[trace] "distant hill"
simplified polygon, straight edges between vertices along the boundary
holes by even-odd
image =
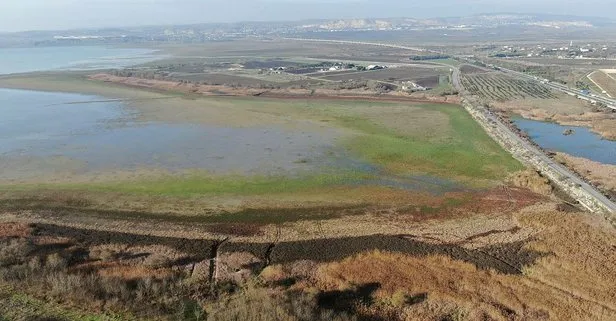
[[[218,40],[226,40],[251,36],[274,36],[300,34],[308,32],[382,31],[427,30],[449,29],[454,30],[480,30],[504,27],[562,29],[566,31],[594,30],[608,27],[616,29],[616,21],[604,18],[565,16],[538,14],[499,13],[501,14],[485,14],[469,16],[424,19],[410,18],[330,19],[275,22],[205,23],[201,24],[166,26],[151,26],[116,28],[68,30],[60,31],[33,31],[14,33],[0,33],[0,47],[35,45],[45,46],[56,45],[106,44],[158,42],[187,42],[191,43]]]
[[[417,28],[489,28],[509,25],[526,26],[536,26],[552,28],[590,28],[616,25],[615,21],[605,18],[566,16],[535,14],[525,14],[504,13],[500,14],[487,14],[459,17],[451,17],[424,19],[402,18],[360,19],[351,19],[331,20],[321,21],[303,25],[301,28],[306,29],[319,30],[355,30],[359,29],[386,30]]]

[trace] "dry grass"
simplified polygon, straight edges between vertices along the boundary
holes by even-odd
[[[174,308],[183,307],[185,313],[213,320],[349,320],[342,310],[364,320],[609,320],[616,318],[616,231],[599,218],[581,213],[556,212],[554,204],[521,205],[523,209],[517,210],[507,197],[524,191],[514,189],[504,190],[482,196],[500,205],[489,210],[510,214],[461,216],[456,219],[423,221],[410,223],[391,213],[381,213],[364,222],[363,233],[373,234],[379,231],[404,234],[411,240],[430,241],[434,244],[455,244],[475,253],[490,245],[517,243],[525,244],[518,252],[532,250],[545,253],[543,257],[521,268],[521,274],[501,274],[492,270],[481,269],[470,263],[455,260],[445,255],[416,256],[380,251],[357,254],[337,262],[321,263],[305,260],[270,266],[261,272],[259,286],[248,285],[229,295],[224,291],[213,301],[200,301],[204,309],[197,305],[174,303]],[[208,261],[199,261],[192,276],[181,273],[187,268],[178,262],[169,268],[169,260],[181,259],[186,254],[165,245],[107,244],[89,247],[89,256],[76,265],[67,267],[76,248],[68,242],[42,242],[50,244],[63,244],[64,251],[51,253],[38,260],[24,261],[26,265],[14,265],[5,277],[16,277],[33,289],[37,289],[37,282],[42,282],[51,297],[77,302],[89,297],[95,310],[107,304],[115,309],[129,308],[124,302],[133,302],[138,312],[146,299],[166,309],[171,307],[166,300],[177,297],[163,295],[167,286],[174,292],[180,284],[188,285],[199,299],[203,299],[209,268]],[[263,260],[242,246],[235,252],[222,252],[219,257],[222,290],[229,283],[251,284],[251,276],[262,267]],[[334,235],[344,226],[357,224],[347,218],[319,227],[321,231]],[[522,259],[519,255],[505,251],[484,253],[505,261]],[[22,257],[31,252],[28,248],[16,246]],[[43,267],[46,271],[39,281],[36,277]],[[104,299],[92,297],[92,293],[102,293]],[[268,233],[262,241],[273,240]],[[185,280],[173,279],[184,274]],[[139,285],[135,290],[129,286],[134,283]],[[507,262],[513,266],[520,262]],[[322,251],[332,250],[323,246]]]
[[[379,284],[379,289],[373,294],[376,300],[386,303],[392,301],[402,290],[410,299],[426,296],[426,301],[408,305],[404,312],[406,318],[414,319],[418,316],[428,316],[432,306],[439,306],[448,303],[464,309],[468,320],[480,319],[484,316],[494,320],[508,320],[512,318],[523,320],[549,319],[558,320],[580,320],[597,319],[609,315],[615,318],[616,312],[603,308],[606,303],[597,304],[551,287],[523,276],[504,276],[493,272],[477,270],[473,265],[438,256],[423,258],[411,257],[403,255],[379,252],[373,252],[328,265],[323,267],[319,274],[320,288],[324,290],[340,289],[350,285]]]
[[[547,120],[557,114],[560,115],[577,115],[585,112],[589,112],[590,108],[582,101],[568,95],[558,94],[557,98],[551,99],[538,99],[534,98],[518,99],[507,101],[495,101],[490,104],[498,109],[519,114],[527,118],[534,119]]]
[[[383,252],[366,253],[335,263],[322,265],[315,280],[321,290],[337,290],[369,284],[378,284],[378,288],[373,294],[374,299],[384,305],[398,304],[402,301],[406,302],[402,318],[412,320],[441,319],[456,313],[465,320],[487,319],[500,320],[611,320],[616,318],[616,256],[615,250],[616,234],[605,222],[586,215],[560,213],[547,206],[539,206],[523,211],[517,216],[522,227],[529,226],[540,232],[534,236],[528,247],[550,254],[533,265],[524,268],[524,276],[502,275],[495,272],[478,270],[473,265],[441,256],[433,256],[422,258]]]
[[[602,306],[607,315],[614,315],[616,307],[616,233],[611,225],[600,217],[587,215],[558,213],[548,208],[538,207],[521,212],[518,216],[520,223],[543,231],[528,245],[532,249],[547,252],[552,254],[540,260],[526,271],[528,275],[573,296],[583,298],[589,302],[596,302]]]
[[[612,76],[608,74],[603,71],[598,70],[588,75],[588,78],[602,90],[607,92],[610,97],[616,97],[616,80]]]
[[[31,229],[28,224],[20,223],[5,223],[0,225],[0,238],[26,237],[31,234]]]
[[[173,272],[168,269],[155,268],[151,268],[146,266],[136,266],[117,265],[107,268],[98,270],[99,275],[105,278],[117,278],[128,281],[132,280],[149,279],[147,278],[156,279],[160,279],[160,280],[169,278],[173,276]]]
[[[616,166],[592,161],[584,158],[576,157],[563,153],[558,153],[556,159],[556,160],[565,164],[573,168],[577,172],[583,175],[600,188],[616,193]]]

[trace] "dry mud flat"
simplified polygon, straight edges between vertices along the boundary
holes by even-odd
[[[499,188],[489,191],[450,193],[438,196],[419,192],[367,186],[358,188],[328,189],[333,197],[325,197],[321,194],[310,194],[247,196],[204,196],[195,198],[149,197],[126,196],[119,194],[51,191],[23,192],[4,192],[0,201],[0,210],[4,221],[19,220],[49,224],[58,224],[79,228],[90,228],[127,233],[140,233],[163,237],[172,236],[188,238],[231,238],[248,242],[269,242],[273,234],[279,241],[297,241],[326,237],[354,237],[377,233],[386,234],[405,233],[405,226],[412,226],[430,220],[466,218],[479,214],[491,215],[505,211],[509,211],[540,202],[545,197],[520,188]],[[165,229],[151,229],[152,224],[165,224]]]

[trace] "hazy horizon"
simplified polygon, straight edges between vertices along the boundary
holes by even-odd
[[[169,25],[207,23],[228,23],[246,21],[292,21],[310,19],[334,19],[399,17],[422,18],[449,17],[506,12],[528,14],[546,14],[616,18],[616,10],[612,10],[616,5],[597,0],[534,1],[528,0],[502,0],[497,3],[487,0],[474,0],[461,2],[453,0],[436,0],[425,3],[411,3],[393,0],[378,1],[374,0],[259,0],[252,1],[244,0],[233,1],[163,0],[25,0],[17,2],[10,0],[0,0],[0,32],[12,32],[32,30],[60,30],[94,28],[129,27],[152,25]]]

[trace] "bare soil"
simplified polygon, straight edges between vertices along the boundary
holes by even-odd
[[[371,80],[394,81],[411,81],[432,76],[437,76],[444,73],[443,68],[433,67],[396,67],[394,68],[390,68],[379,70],[347,73],[339,75],[325,75],[321,78],[334,81],[349,80]]]
[[[459,67],[460,71],[460,72],[464,74],[468,74],[485,73],[490,72],[490,70],[476,66],[472,65],[465,64]]]

